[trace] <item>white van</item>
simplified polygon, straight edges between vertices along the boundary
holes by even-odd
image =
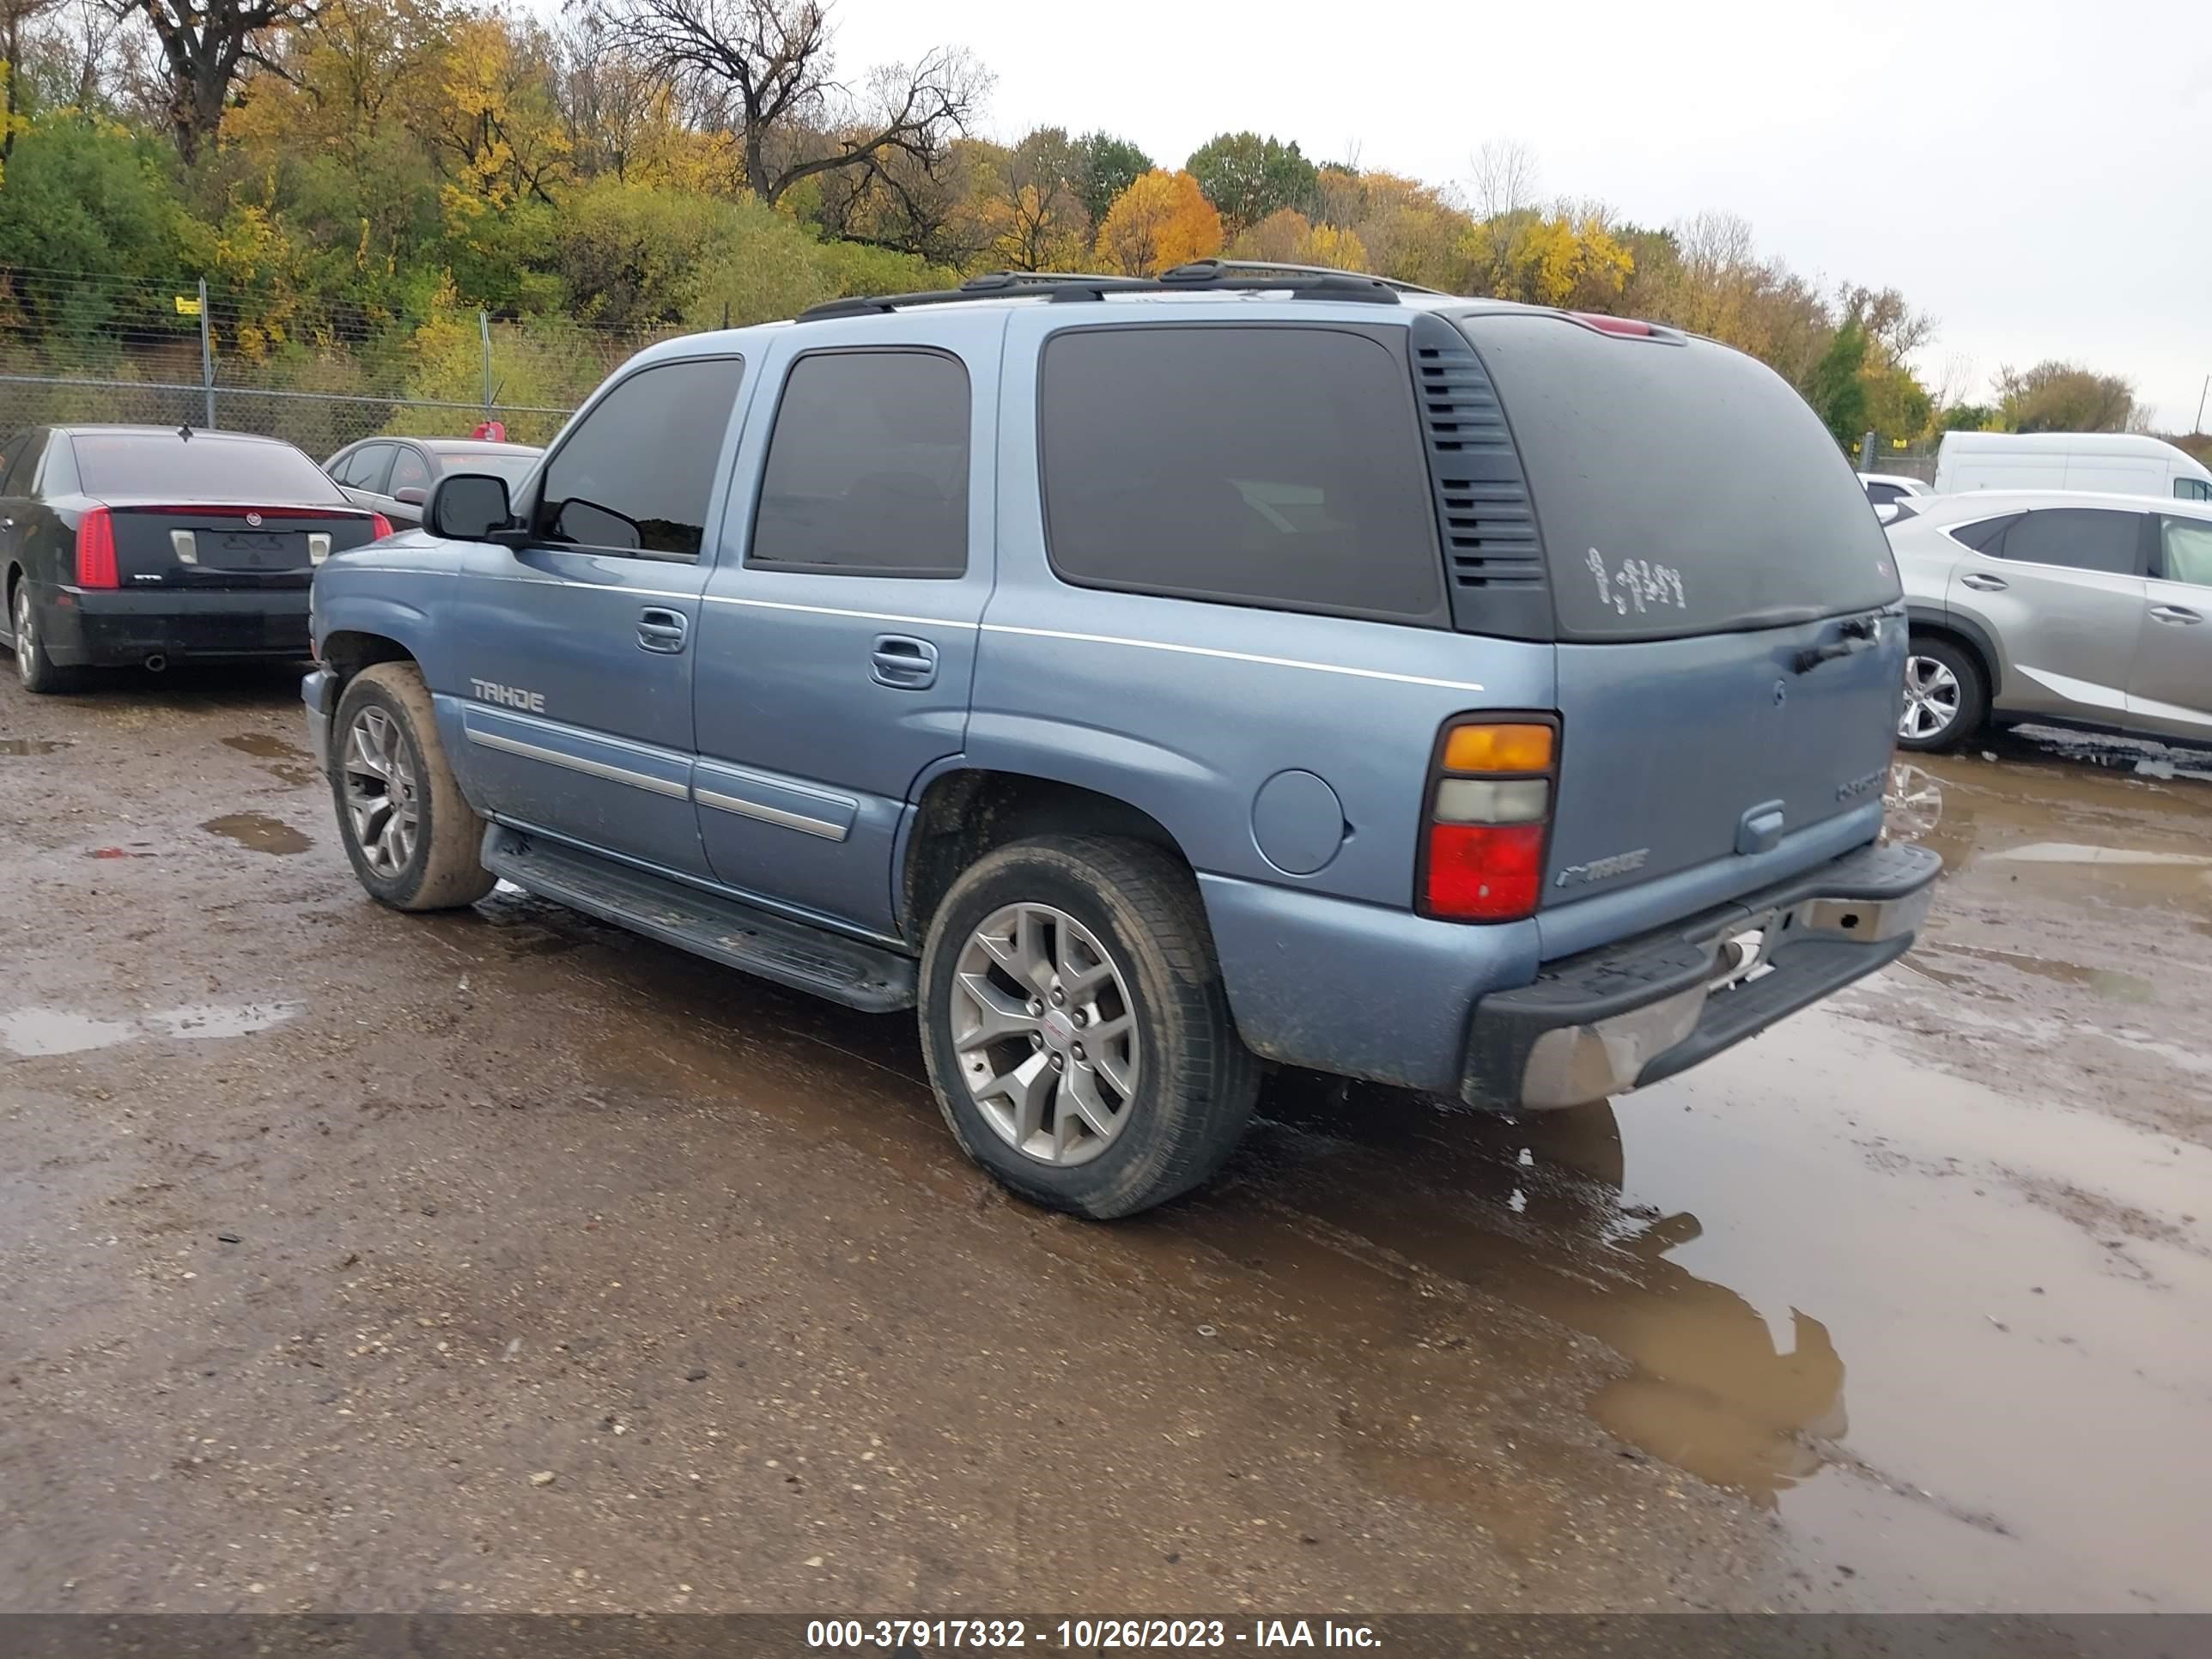
[[[2013,434],[1958,431],[1946,433],[1940,444],[1935,489],[1938,495],[1989,489],[2087,491],[2212,500],[2212,472],[2175,446],[2147,435],[2133,434]]]

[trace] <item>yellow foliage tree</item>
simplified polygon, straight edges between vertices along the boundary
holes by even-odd
[[[1130,276],[1148,276],[1184,263],[1212,256],[1221,251],[1224,238],[1219,216],[1189,172],[1154,169],[1136,179],[1114,201],[1102,222],[1095,245],[1098,258],[1112,270]]]
[[[1284,208],[1242,233],[1231,250],[1237,258],[1284,264],[1304,264],[1357,270],[1366,270],[1367,252],[1359,236],[1350,228],[1326,224],[1315,225],[1296,210]]]
[[[1471,227],[1462,243],[1462,252],[1474,268],[1477,282],[1491,295],[1534,304],[1590,310],[1610,310],[1621,295],[1634,265],[1632,256],[1598,214],[1560,210],[1547,213],[1520,212]]]

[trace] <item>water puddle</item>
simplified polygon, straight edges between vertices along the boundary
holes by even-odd
[[[69,740],[55,740],[20,738],[0,738],[0,757],[18,757],[48,755],[70,746]]]
[[[172,1037],[195,1039],[232,1037],[255,1034],[291,1019],[302,1011],[304,1005],[295,1000],[261,1004],[188,1006],[148,1015],[143,1024],[155,1033]]]
[[[306,1005],[294,1000],[255,1004],[188,1006],[152,1012],[133,1019],[101,1018],[61,1010],[27,1007],[0,1015],[0,1048],[26,1058],[76,1053],[111,1047],[147,1037],[202,1039],[243,1036],[260,1032],[296,1017]]]
[[[101,1019],[64,1011],[27,1007],[0,1015],[0,1046],[18,1055],[30,1057],[67,1054],[104,1048],[131,1040],[138,1032],[135,1024]]]
[[[312,757],[295,744],[271,735],[249,732],[226,737],[221,740],[225,745],[257,758],[282,761],[312,762]]]
[[[228,815],[207,821],[199,827],[210,833],[225,837],[251,849],[281,856],[300,854],[313,846],[312,838],[279,820],[264,814],[250,812]]]

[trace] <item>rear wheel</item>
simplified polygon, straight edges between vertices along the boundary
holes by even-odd
[[[1187,869],[1165,853],[1145,843],[1095,837],[1042,836],[991,852],[957,880],[934,919],[923,951],[920,1016],[926,1062],[943,1112],[963,1150],[1012,1190],[1040,1204],[1101,1219],[1135,1213],[1195,1187],[1218,1170],[1240,1137],[1257,1093],[1258,1064],[1236,1034],[1198,893]]]
[[[10,623],[17,678],[25,690],[34,694],[52,694],[72,690],[79,678],[74,672],[54,665],[46,654],[27,577],[18,576],[10,599]]]
[[[1948,748],[1967,740],[1982,728],[1989,711],[1984,672],[1972,654],[1948,640],[1935,636],[1916,635],[1911,638],[1898,730],[1899,746],[1910,750],[1928,751]]]
[[[338,705],[328,769],[343,840],[357,877],[372,896],[398,910],[422,911],[464,907],[487,895],[496,879],[478,860],[483,824],[468,805],[438,741],[431,702],[418,670],[412,663],[385,662],[367,668],[349,683]]]

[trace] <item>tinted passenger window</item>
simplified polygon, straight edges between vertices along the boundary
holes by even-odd
[[[2140,514],[2105,510],[2062,508],[2028,512],[2006,532],[2002,545],[1986,550],[2010,562],[2032,562],[2123,574],[2136,573],[2142,521]]]
[[[707,507],[742,374],[738,359],[720,358],[669,362],[638,371],[611,389],[572,430],[547,468],[534,520],[535,533],[549,543],[681,557],[696,557],[702,545]]]
[[[1908,493],[1898,485],[1879,483],[1869,483],[1865,487],[1870,503],[1878,506],[1893,504]]]
[[[0,447],[0,494],[21,494],[15,487],[15,476],[17,466],[29,442],[29,434],[19,434]],[[27,489],[28,483],[28,473],[26,470],[21,482]]]
[[[1441,623],[1444,610],[1433,501],[1405,362],[1373,339],[1346,331],[1279,326],[1085,328],[1055,335],[1044,353],[1038,406],[1048,544],[1054,569],[1071,583],[1275,607]]]
[[[823,352],[798,359],[787,380],[770,442],[748,562],[752,565],[857,574],[952,578],[966,569],[969,454],[969,387],[964,367],[952,357],[917,350]]]

